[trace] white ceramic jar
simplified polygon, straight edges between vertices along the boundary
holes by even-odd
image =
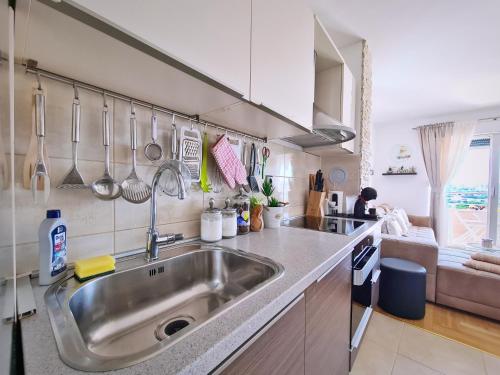
[[[205,242],[214,242],[218,241],[222,239],[222,217],[221,210],[214,207],[214,199],[210,197],[209,203],[209,207],[202,213],[201,218],[201,240]]]
[[[222,238],[234,238],[237,234],[237,216],[236,209],[230,207],[230,200],[228,197],[225,201],[225,207],[222,211]]]

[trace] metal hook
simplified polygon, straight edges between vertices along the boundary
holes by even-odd
[[[156,116],[156,113],[155,109],[154,104],[151,105],[152,109],[152,116]]]
[[[104,92],[103,90],[103,104],[104,108],[108,109],[107,108],[106,95],[106,94],[105,90]]]
[[[131,99],[130,104],[131,115],[135,115],[135,111],[133,99],[132,101]]]
[[[74,84],[73,82],[74,93],[75,99],[78,100],[79,100],[79,96],[78,89],[75,82]]]

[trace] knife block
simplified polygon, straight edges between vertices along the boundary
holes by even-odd
[[[306,216],[324,217],[324,206],[323,202],[325,198],[325,192],[314,191],[310,190],[307,205]]]

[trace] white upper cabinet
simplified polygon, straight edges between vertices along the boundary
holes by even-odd
[[[312,116],[314,96],[314,16],[303,0],[252,0],[251,81],[250,100],[258,105],[262,105],[308,129],[312,128]]]
[[[344,126],[355,127],[355,106],[356,82],[353,75],[333,41],[319,19],[315,16],[315,97],[314,101],[316,106]]]
[[[152,46],[178,61],[242,95],[245,99],[249,99],[250,81],[251,0],[212,0],[208,1],[196,0],[150,0],[146,1],[128,0],[73,0],[72,3],[92,13],[99,18],[138,38],[147,44]]]
[[[356,84],[355,80],[352,73],[349,69],[346,64],[344,64],[342,74],[343,79],[342,82],[342,123],[346,126],[355,127],[355,106]]]

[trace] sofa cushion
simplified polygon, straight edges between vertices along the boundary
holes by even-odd
[[[406,237],[411,238],[417,238],[426,240],[434,242],[436,242],[435,236],[434,232],[432,228],[425,227],[411,226],[408,231],[408,233]]]
[[[500,309],[500,300],[499,296],[500,284],[500,275],[468,268],[462,264],[468,260],[473,253],[473,251],[455,249],[439,248],[437,280],[437,303],[444,303],[444,301],[440,301],[439,295],[454,297],[463,300],[470,301],[475,303]],[[463,310],[467,310],[464,305]],[[454,307],[461,308],[459,305]]]

